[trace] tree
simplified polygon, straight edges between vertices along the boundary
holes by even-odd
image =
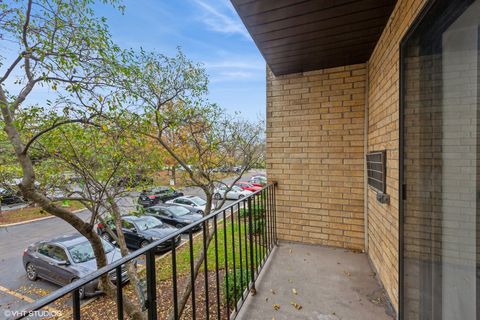
[[[213,210],[223,206],[225,199],[213,204],[214,189],[223,182],[219,181],[215,172],[218,167],[232,167],[238,165],[242,168],[229,186],[230,189],[248,169],[262,157],[261,150],[264,129],[262,124],[253,124],[241,119],[238,115],[232,117],[216,105],[208,102],[205,98],[207,92],[208,80],[204,70],[190,61],[179,51],[175,57],[171,58],[153,53],[142,52],[134,57],[131,67],[130,77],[123,81],[127,93],[131,98],[135,110],[142,110],[137,116],[138,122],[136,131],[152,139],[177,161],[186,172],[191,185],[201,188],[205,195],[207,204],[205,212],[206,216]],[[179,313],[182,314],[192,290],[191,283],[188,283],[179,297]],[[202,249],[194,259],[194,279],[198,276],[201,265],[205,258],[206,251]],[[213,237],[209,224],[206,228],[207,249]],[[174,317],[173,312],[169,318]],[[185,152],[186,147],[190,152]]]
[[[142,139],[128,130],[129,126],[130,116],[109,114],[104,114],[103,118],[108,120],[97,120],[96,126],[77,124],[77,123],[65,125],[45,135],[37,141],[33,147],[43,160],[35,165],[41,175],[38,181],[47,181],[52,190],[45,190],[54,196],[49,199],[54,200],[74,199],[80,202],[91,212],[90,221],[92,225],[98,220],[102,221],[104,226],[108,229],[111,238],[115,240],[120,248],[123,257],[129,254],[124,235],[122,231],[121,210],[118,204],[120,200],[130,199],[131,189],[129,183],[136,181],[139,170],[153,172],[161,166],[155,153],[148,152],[149,146],[146,139]],[[139,302],[142,294],[138,275],[134,264],[128,263],[127,270]],[[113,219],[117,232],[113,233],[105,219]],[[82,183],[71,184],[72,175]],[[137,308],[141,314],[141,306],[136,304]]]
[[[93,228],[92,220],[85,222],[69,211],[59,206],[36,186],[36,172],[31,147],[43,136],[69,124],[95,125],[95,120],[106,111],[116,107],[115,94],[105,98],[105,93],[115,90],[117,74],[123,71],[121,61],[120,49],[111,41],[105,19],[95,17],[91,0],[24,0],[13,0],[1,5],[0,24],[2,28],[1,44],[16,50],[17,54],[12,57],[2,56],[0,60],[0,106],[2,128],[5,132],[21,172],[22,178],[18,186],[25,198],[38,204],[45,211],[62,219],[71,225],[90,241],[94,251],[98,268],[104,267],[107,263],[101,240]],[[46,87],[55,92],[54,99],[39,102],[35,107],[28,103],[28,99],[40,87]],[[23,130],[21,118],[33,118],[40,115],[45,121],[37,122],[38,126]],[[116,293],[106,274],[100,279],[102,288],[109,296],[114,297]],[[125,306],[127,313],[134,319],[142,319],[142,314],[127,300]],[[116,0],[105,0],[101,2],[123,9]]]

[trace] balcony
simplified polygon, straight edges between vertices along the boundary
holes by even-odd
[[[278,241],[276,233],[276,184],[271,184],[247,197],[237,201],[172,234],[149,245],[35,302],[24,310],[12,315],[14,319],[28,318],[32,314],[46,314],[55,309],[54,318],[69,316],[75,319],[125,319],[124,301],[132,298],[132,285],[117,286],[115,299],[100,296],[85,302],[80,301],[80,289],[104,275],[114,273],[120,274],[125,264],[136,259],[139,263],[139,274],[144,285],[142,304],[148,319],[236,319],[311,319],[390,319],[387,299],[370,267],[365,254],[339,249]],[[172,242],[179,234],[188,235],[188,240],[165,255],[155,257],[155,248],[163,243]],[[201,248],[206,249],[206,257],[195,279],[194,265]],[[182,315],[180,297],[188,284],[193,288]],[[193,234],[200,227],[201,231]]]
[[[390,307],[384,291],[379,285],[375,274],[372,270],[365,254],[342,249],[295,243],[281,242],[273,251],[257,282],[255,296],[250,295],[239,313],[237,319],[247,320],[254,319],[330,319],[384,320],[393,319],[393,311]]]

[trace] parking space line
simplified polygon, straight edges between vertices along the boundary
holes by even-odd
[[[0,286],[0,291],[1,291],[17,298],[24,301],[31,303],[35,301],[35,300],[29,297],[14,291],[9,289],[2,286]],[[47,306],[46,306],[43,308],[49,311],[59,314],[60,314],[60,311],[54,308]]]

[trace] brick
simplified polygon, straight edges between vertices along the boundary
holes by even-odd
[[[358,249],[363,239],[363,221],[363,215],[357,218],[353,216],[358,212],[363,212],[363,150],[365,86],[354,87],[355,83],[365,81],[366,67],[364,63],[351,66],[344,66],[300,74],[279,77],[275,78],[272,73],[268,71],[267,88],[267,165],[267,171],[269,178],[278,182],[279,189],[277,201],[283,204],[277,208],[279,226],[286,226],[278,230],[279,237],[286,240],[293,239],[304,242]],[[349,172],[359,175],[358,190],[352,190],[354,178],[343,176]],[[357,145],[351,145],[349,141],[358,141]],[[350,236],[345,236],[345,231],[351,232]],[[291,114],[284,112],[291,109]]]

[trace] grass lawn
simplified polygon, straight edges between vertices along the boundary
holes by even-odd
[[[38,207],[24,207],[26,208],[14,209],[16,210],[2,211],[0,214],[0,226],[2,225],[20,222],[46,217],[50,216],[50,214],[44,211]],[[74,201],[70,201],[68,207],[66,207],[68,210],[73,211],[84,208],[80,202]],[[59,203],[57,204],[60,206],[63,204]]]
[[[227,266],[229,270],[234,269],[233,260],[235,254],[235,268],[239,270],[241,261],[244,269],[250,265],[250,245],[248,237],[248,224],[244,223],[242,218],[239,224],[238,219],[235,215],[235,221],[232,225],[231,217],[227,217],[226,230],[224,228],[224,222],[219,220],[217,228],[218,266],[219,270],[225,269],[225,261],[227,261]],[[181,247],[176,249],[176,256],[177,278],[186,275],[190,275],[190,247],[188,242]],[[160,281],[172,279],[172,257],[170,253],[165,256],[157,259],[156,267],[157,273],[157,280]],[[207,251],[207,267],[209,271],[214,271],[216,267],[215,244],[216,237],[214,236]],[[193,255],[194,259],[201,250],[203,246],[203,233],[201,230],[195,237],[193,241]],[[257,254],[258,258],[257,265],[260,260],[260,253],[263,247],[259,244],[255,244],[253,250],[258,252]],[[247,236],[247,250],[245,250],[245,236]],[[141,278],[145,276],[145,269],[140,274]],[[202,263],[201,272],[205,269]],[[235,238],[232,242],[232,233]],[[212,226],[211,232],[215,232]]]

